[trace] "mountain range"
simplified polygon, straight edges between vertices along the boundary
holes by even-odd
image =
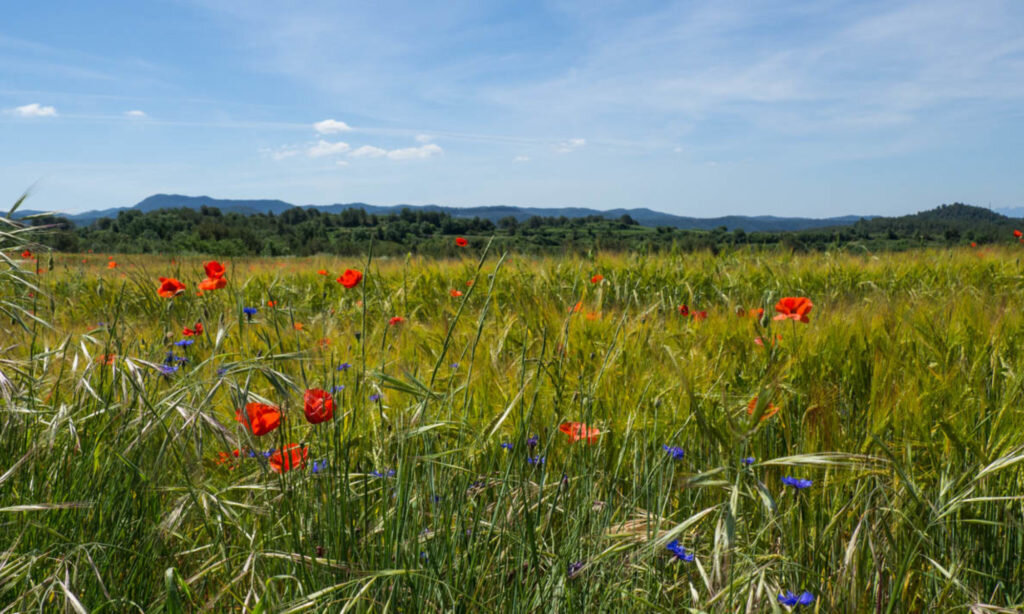
[[[410,209],[443,212],[455,217],[488,219],[495,223],[509,215],[521,222],[533,216],[572,218],[594,216],[615,219],[628,215],[641,225],[650,227],[665,226],[683,229],[708,230],[723,226],[730,230],[741,229],[748,232],[759,231],[790,231],[850,225],[863,218],[867,219],[874,216],[844,216],[825,218],[782,217],[768,216],[727,216],[708,218],[678,216],[643,208],[619,208],[605,211],[578,207],[552,208],[505,206],[452,207],[435,205],[403,205],[381,206],[358,202],[326,205],[300,205],[306,208],[314,208],[324,212],[337,213],[347,209],[360,208],[370,214],[383,215],[397,213],[406,208]],[[203,206],[215,207],[226,213],[233,212],[248,215],[271,213],[277,215],[298,205],[279,200],[218,199],[205,196],[192,196],[165,194],[155,194],[132,206],[88,211],[80,214],[60,215],[77,225],[87,225],[101,218],[115,218],[119,212],[133,210],[143,212],[172,208],[188,208],[197,209]],[[19,210],[18,217],[46,213],[41,211]]]

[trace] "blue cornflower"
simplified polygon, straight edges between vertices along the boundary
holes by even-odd
[[[432,495],[431,500],[434,504],[439,503],[443,500],[443,497],[439,495]]]
[[[335,394],[345,389],[345,385],[338,385],[332,387],[331,392]]]
[[[178,341],[174,343],[175,346],[184,347],[192,345],[195,341],[191,339],[184,339]]]
[[[98,322],[97,326],[100,327],[104,327],[108,324],[105,322]]]
[[[370,472],[370,475],[377,478],[387,478],[395,476],[395,470],[389,469],[382,473],[374,470]]]
[[[672,459],[676,460],[680,460],[684,458],[685,453],[683,448],[676,446],[669,446],[663,444],[663,449],[670,455]]]
[[[166,364],[172,364],[176,361],[176,357],[173,352],[174,351],[168,351],[168,352],[163,362]]]
[[[319,461],[314,460],[312,464],[312,473],[314,474],[319,473],[319,471],[323,468],[319,463]],[[326,461],[324,461],[324,466],[326,465]]]
[[[273,454],[275,450],[274,448],[271,448],[264,452],[263,453],[264,458],[268,458]]]
[[[546,461],[546,457],[542,456],[537,457],[527,457],[527,462],[532,465],[544,465]]]
[[[252,316],[256,314],[258,310],[254,307],[244,307],[243,310],[246,316],[247,320],[251,322]]]
[[[216,370],[217,375],[223,377],[227,372],[227,368],[225,367],[221,367]]]
[[[507,442],[501,444],[502,449],[511,450],[514,448],[514,444]]]
[[[746,457],[741,460],[742,464],[748,466],[754,464],[757,460],[753,457]]]
[[[458,362],[454,362],[450,364],[450,368],[453,369],[457,369],[459,368],[459,364]]]
[[[255,451],[251,450],[249,450],[249,454],[248,452],[249,457],[255,457],[256,455]]]
[[[809,605],[813,603],[815,599],[814,595],[808,591],[804,591],[800,595],[796,595],[787,589],[785,592],[778,595],[778,600],[780,604],[792,607],[792,606]]]
[[[382,395],[378,393],[375,393],[369,397],[369,400],[374,402],[379,401],[382,397]]]
[[[338,371],[345,371],[352,367],[351,366],[350,364],[346,362],[339,365],[337,368]]]
[[[538,436],[534,435],[527,439],[526,443],[529,449],[533,450],[532,449],[537,446],[539,441]]]
[[[813,484],[812,480],[806,479],[799,479],[786,476],[781,479],[783,484],[791,486],[797,490],[801,490],[809,487]]]
[[[159,368],[160,371],[163,375],[168,376],[172,375],[178,371],[179,367],[171,365],[160,365]]]
[[[685,562],[691,562],[694,558],[694,554],[686,551],[685,547],[681,546],[678,540],[674,540],[667,544],[666,548],[674,554],[676,558]]]
[[[568,575],[569,579],[573,579],[577,575],[584,565],[584,561],[577,561],[575,562],[570,562],[568,565]]]

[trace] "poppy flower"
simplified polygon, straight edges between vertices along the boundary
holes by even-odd
[[[26,259],[30,259],[32,256],[32,252],[27,249],[22,252],[21,257]]]
[[[304,327],[303,323],[295,322],[293,325],[294,330],[298,331],[302,331]]]
[[[222,277],[208,277],[198,284],[199,289],[203,291],[210,291],[224,288],[227,284],[227,280]]]
[[[603,275],[599,274],[595,274],[591,279],[591,283],[595,284],[599,283],[604,280],[604,279]]]
[[[691,316],[697,321],[707,319],[707,313],[706,309],[701,311],[696,311],[692,312]]]
[[[570,423],[564,423],[559,426],[559,430],[568,436],[570,443],[574,443],[583,439],[587,439],[588,443],[592,444],[597,442],[597,437],[602,433],[595,427],[589,427],[584,423],[572,422]]]
[[[118,266],[117,262],[113,261],[109,261],[107,267],[109,269],[113,269],[117,267]]]
[[[285,444],[281,451],[275,451],[269,458],[269,464],[272,470],[278,473],[283,473],[296,468],[304,468],[308,457],[308,447],[304,447],[296,443]]]
[[[114,354],[100,354],[95,359],[97,363],[109,366],[115,364],[116,355]]]
[[[185,284],[174,278],[159,277],[161,284],[158,289],[158,294],[162,297],[167,298],[171,298],[185,291]]]
[[[451,289],[449,293],[452,297],[459,297],[464,296],[462,292],[456,289]]]
[[[317,271],[318,274],[322,276],[326,276],[328,273],[326,270],[322,269],[321,269]]]
[[[392,317],[389,321],[389,325],[394,326],[399,324],[405,321],[405,318],[404,318],[400,316],[394,316],[396,317]]]
[[[760,419],[762,421],[770,418],[779,412],[779,408],[773,404],[769,402],[765,410]],[[748,402],[748,415],[753,415],[758,405],[758,397],[755,397]]]
[[[456,245],[460,247],[464,247],[468,245],[468,241],[465,238],[461,237],[456,237],[455,241]]]
[[[1019,230],[1014,229],[1013,234],[1016,238],[1021,239],[1024,234]]]
[[[245,405],[245,413],[242,409],[236,410],[236,420],[251,428],[252,433],[256,436],[261,436],[273,431],[279,426],[281,415],[277,407],[265,404],[252,402]],[[246,418],[246,414],[248,414],[248,424]]]
[[[579,301],[574,305],[569,308],[569,313],[577,313],[581,311],[582,307],[582,301]]]
[[[322,389],[310,389],[305,392],[303,397],[304,405],[304,411],[307,421],[312,424],[317,424],[329,420],[333,417],[334,409],[334,401],[331,395]]]
[[[975,242],[973,242],[970,244],[972,248],[976,248],[977,247],[977,243]]]
[[[468,286],[472,286],[474,284],[474,280],[468,280],[465,285],[468,287]]]
[[[737,310],[737,317],[750,317],[760,319],[763,315],[764,311],[763,308],[759,308],[748,310],[750,311],[744,310],[741,306]]]
[[[778,320],[790,319],[805,323],[810,322],[807,315],[813,307],[813,303],[806,297],[784,297],[776,304],[775,308],[778,313],[773,319]]]
[[[764,342],[761,337],[755,337],[754,343],[759,346],[764,346]],[[782,334],[776,334],[776,340],[770,342],[773,347],[777,342],[782,340]]]
[[[331,342],[329,338],[321,338],[317,343],[319,347],[324,348],[328,347],[329,346]]]
[[[277,306],[277,301],[270,300],[268,301],[267,302],[267,307],[271,307],[272,308]]]
[[[349,289],[353,288],[359,284],[363,277],[363,275],[359,270],[345,269],[342,275],[336,280],[346,288]]]
[[[680,315],[685,317],[690,315],[690,311],[688,306],[685,304],[683,304],[678,307],[678,312]]]
[[[210,261],[205,263],[204,264],[204,268],[207,278],[222,278],[225,273],[225,266],[217,261]]]

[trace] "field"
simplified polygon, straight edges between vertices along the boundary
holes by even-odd
[[[773,612],[1003,612],[1024,608],[1024,269],[1015,248],[928,250],[872,255],[737,251],[670,255],[604,254],[545,258],[506,255],[469,246],[461,259],[293,258],[224,261],[226,286],[196,295],[206,260],[198,257],[36,254],[33,261],[9,244],[2,276],[3,355],[0,359],[0,611],[151,612],[485,612]],[[307,421],[303,394],[315,388],[333,395],[334,415],[316,425]],[[814,304],[807,321],[772,319],[783,297],[806,297]],[[258,437],[256,405],[280,407],[280,426]],[[182,280],[186,290],[171,299],[159,296],[160,276]],[[335,281],[347,268],[365,275],[350,289]],[[803,596],[808,605],[783,605],[786,590]]]

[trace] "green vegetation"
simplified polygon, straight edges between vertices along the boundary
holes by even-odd
[[[438,256],[455,256],[452,236],[464,235],[478,248],[494,237],[494,249],[534,254],[601,251],[669,252],[730,249],[740,246],[782,246],[790,249],[820,251],[837,249],[900,250],[916,247],[964,245],[971,242],[986,244],[1013,241],[1014,220],[981,208],[955,204],[911,216],[862,220],[850,226],[786,232],[746,232],[723,227],[707,231],[642,227],[626,214],[614,221],[597,216],[578,217],[533,217],[521,222],[510,216],[493,223],[483,218],[455,218],[445,213],[406,209],[391,215],[370,215],[361,209],[349,209],[339,213],[325,213],[315,209],[291,208],[278,215],[226,213],[212,207],[121,211],[116,218],[104,218],[78,229],[64,220],[44,240],[49,246],[64,252],[165,253],[185,252],[223,257],[331,254],[340,255],[362,255],[372,239],[378,255],[402,255],[410,253]],[[37,224],[48,223],[45,217],[36,219]]]
[[[816,601],[802,612],[1016,611],[1024,605],[1024,431],[1024,277],[1016,245],[985,250],[929,249],[900,254],[746,252],[538,257],[465,247],[456,259],[238,259],[227,262],[226,287],[196,295],[202,259],[148,255],[118,258],[115,269],[101,256],[23,256],[25,233],[7,221],[0,286],[5,350],[0,370],[0,601],[11,611],[480,612],[783,611],[776,596],[785,590],[812,592]],[[235,419],[237,409],[257,400],[281,407],[281,426],[258,438]],[[334,391],[334,418],[309,425],[302,394],[312,388]],[[771,320],[777,300],[804,295],[815,303],[808,322]],[[305,464],[278,474],[263,453],[294,442],[309,450]],[[559,425],[578,420],[601,430],[594,443],[572,442]],[[173,299],[157,295],[158,276],[176,277],[188,288]],[[349,290],[333,280],[346,268],[363,270],[362,283]],[[666,547],[676,539],[695,559],[684,562]],[[812,480],[808,489],[786,486],[784,476]],[[203,334],[184,337],[199,321]]]

